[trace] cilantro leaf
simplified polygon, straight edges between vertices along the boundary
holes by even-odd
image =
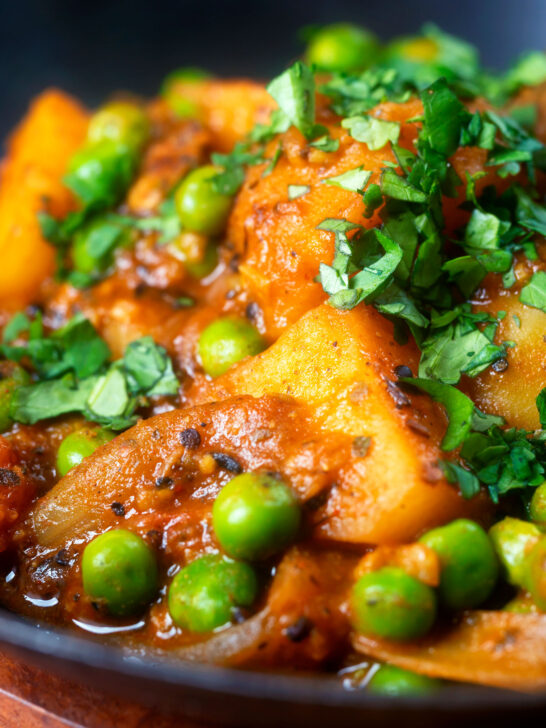
[[[470,398],[453,386],[436,381],[420,378],[403,378],[399,380],[428,393],[436,401],[444,406],[449,422],[446,433],[441,444],[442,450],[449,451],[460,446],[465,440],[470,431],[474,409],[474,404]]]
[[[367,145],[369,149],[373,151],[381,149],[389,142],[396,143],[398,140],[400,132],[400,124],[397,122],[391,122],[367,115],[361,115],[345,118],[341,123],[342,127],[348,129],[350,134],[354,139]]]
[[[429,336],[421,345],[422,354],[419,367],[420,376],[436,379],[447,384],[457,384],[463,374],[474,377],[493,363],[506,355],[506,347],[495,345],[477,328],[462,334],[458,332],[456,326],[450,326],[440,332]]]
[[[334,152],[338,150],[339,146],[339,139],[330,138],[327,134],[322,136],[309,143],[311,146],[325,152]]]
[[[439,464],[443,471],[449,483],[457,483],[462,494],[465,499],[470,499],[476,496],[480,491],[480,482],[477,476],[469,470],[454,462],[448,461],[441,461]]]
[[[250,151],[248,143],[242,142],[238,142],[230,154],[225,154],[213,153],[211,156],[212,163],[222,168],[222,171],[211,180],[214,190],[220,194],[230,196],[234,195],[242,184],[244,180],[246,166],[256,164],[263,161],[263,150],[260,146],[259,150]]]
[[[423,103],[425,120],[424,129],[428,141],[432,149],[445,156],[449,156],[453,154],[459,145],[459,141],[463,125],[468,121],[469,113],[461,102],[449,87],[445,79],[439,79],[422,92],[421,97]]]
[[[88,397],[96,381],[95,376],[78,383],[69,374],[59,379],[38,382],[28,386],[19,387],[14,390],[10,406],[10,416],[14,421],[26,424],[34,424],[39,421],[74,412],[81,412],[85,410]]]
[[[132,412],[135,403],[130,400],[126,379],[118,367],[113,366],[103,375],[95,379],[94,384],[85,402],[83,411],[88,418],[105,425],[109,423],[127,419],[127,426],[133,423]]]
[[[544,480],[546,469],[546,449],[544,445],[544,432],[533,438],[526,430],[507,429],[503,430],[495,426],[486,433],[471,433],[467,438],[461,450],[461,456],[472,469],[481,482],[487,485],[492,499],[497,503],[500,496],[512,490],[540,485]]]
[[[522,288],[519,299],[524,304],[541,310],[546,313],[546,271],[539,271],[534,273],[530,281]]]
[[[543,388],[539,394],[536,399],[536,405],[538,410],[540,423],[542,428],[546,430],[546,388]]]
[[[308,139],[316,136],[315,117],[315,89],[314,76],[311,70],[301,61],[297,61],[283,73],[271,81],[267,88],[268,92],[275,100],[287,119]]]
[[[365,188],[373,172],[365,170],[362,165],[336,176],[327,178],[323,180],[324,184],[340,187],[346,190],[354,192],[362,192]]]
[[[9,344],[15,340],[21,333],[28,331],[31,322],[24,312],[17,312],[10,320],[3,330],[2,341],[5,344]]]
[[[178,391],[179,383],[174,374],[172,367],[172,363],[165,350],[154,342],[152,338],[148,336],[132,342],[128,345],[123,358],[123,364],[129,388],[133,394],[145,393],[150,396],[155,395],[175,395]]]
[[[288,185],[287,189],[288,195],[288,199],[292,201],[293,200],[303,196],[309,193],[311,188],[307,185],[297,185],[291,184],[293,185]]]
[[[408,202],[412,202],[421,203],[426,201],[427,197],[426,193],[411,184],[406,178],[399,175],[392,169],[386,169],[382,172],[380,184],[383,195],[391,198]]]
[[[368,301],[385,289],[392,280],[395,271],[402,257],[402,250],[396,243],[378,230],[370,230],[360,239],[356,238],[349,242],[344,234],[336,233],[336,253],[332,266],[321,263],[320,268],[319,279],[326,293],[330,294],[329,303],[336,308],[349,309],[364,301]],[[370,255],[370,249],[374,246],[376,250],[383,248],[384,254],[376,253]],[[353,276],[350,271],[357,271]]]
[[[379,207],[383,204],[384,200],[380,186],[376,184],[370,184],[364,194],[363,200],[366,206],[364,214],[364,218],[370,218]]]
[[[174,373],[171,361],[165,350],[147,336],[129,344],[123,358],[117,362],[109,363],[110,351],[88,320],[80,314],[72,318],[65,326],[45,337],[40,317],[32,321],[19,317],[15,320],[22,331],[28,331],[28,341],[25,346],[14,347],[4,344],[0,350],[6,357],[18,360],[26,355],[40,377],[39,381],[16,389],[10,405],[10,415],[14,421],[30,424],[71,412],[79,412],[86,418],[114,429],[124,429],[136,421],[135,411],[142,398],[160,395],[177,395],[179,383]],[[17,327],[13,326],[12,335]]]

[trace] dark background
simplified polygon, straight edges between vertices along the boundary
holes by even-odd
[[[384,40],[396,34],[416,32],[423,22],[431,19],[448,31],[463,36],[479,46],[486,64],[493,67],[502,67],[525,49],[546,47],[546,0],[266,0],[130,0],[0,0],[0,140],[22,115],[31,97],[46,86],[56,85],[79,96],[93,106],[114,90],[125,89],[153,95],[166,72],[178,66],[197,65],[221,75],[272,76],[302,50],[297,30],[306,24],[350,20],[369,26]]]

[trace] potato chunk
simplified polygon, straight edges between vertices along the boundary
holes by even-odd
[[[0,271],[0,306],[10,309],[16,309],[32,300],[40,283],[53,271],[55,251],[42,237],[36,214],[45,208],[55,216],[64,216],[74,204],[72,194],[61,182],[69,159],[84,139],[87,125],[87,115],[81,106],[69,96],[55,90],[50,90],[39,96],[9,143],[8,154],[1,172],[0,197],[0,256],[2,260]]]
[[[478,502],[463,501],[456,488],[447,484],[437,463],[443,456],[438,445],[445,429],[445,418],[426,395],[410,394],[397,387],[395,367],[408,364],[415,373],[418,353],[414,345],[399,346],[393,339],[392,324],[370,307],[361,306],[347,313],[323,305],[311,311],[285,333],[269,350],[245,362],[214,382],[194,392],[195,398],[203,400],[242,394],[287,394],[306,404],[325,433],[341,432],[354,438],[353,455],[341,469],[327,502],[316,514],[316,531],[324,538],[360,543],[398,543],[412,540],[424,530],[478,508]]]
[[[540,250],[541,260],[534,262],[520,260],[515,268],[517,281],[513,288],[505,289],[499,276],[489,276],[483,292],[483,300],[475,307],[479,310],[485,310],[494,315],[501,311],[507,312],[497,330],[495,342],[512,341],[516,345],[507,351],[506,368],[492,367],[468,384],[470,394],[481,409],[503,416],[509,425],[531,430],[540,426],[536,400],[537,396],[546,385],[546,314],[542,310],[525,305],[519,300],[521,289],[535,270],[546,270],[546,244]]]
[[[498,611],[478,611],[466,613],[462,620],[442,633],[413,644],[404,645],[391,643],[358,634],[354,640],[355,648],[366,655],[425,675],[451,680],[489,685],[511,690],[531,691],[544,690],[546,686],[546,616],[541,614],[521,614]]]

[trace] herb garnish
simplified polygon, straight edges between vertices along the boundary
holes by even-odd
[[[5,329],[0,354],[10,360],[30,362],[36,374],[36,382],[16,389],[11,403],[10,416],[16,422],[31,424],[63,414],[78,412],[88,419],[115,430],[128,428],[136,421],[136,409],[150,397],[157,395],[177,395],[179,384],[167,353],[149,337],[144,337],[129,344],[121,360],[110,363],[110,350],[90,322],[80,314],[76,316],[60,329],[46,336],[39,314],[32,320],[22,314],[16,314]],[[22,333],[28,333],[28,340],[23,344],[13,345]]]

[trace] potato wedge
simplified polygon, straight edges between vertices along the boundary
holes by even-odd
[[[530,691],[544,690],[546,686],[546,614],[521,614],[498,611],[468,612],[457,624],[441,634],[436,634],[419,642],[405,645],[385,642],[361,635],[354,637],[353,645],[360,652],[373,658],[393,664],[406,669],[433,677],[500,687],[511,690]]]
[[[42,281],[53,271],[55,250],[43,239],[36,214],[43,209],[60,218],[74,206],[73,196],[61,181],[69,159],[84,139],[87,126],[87,114],[74,99],[56,90],[49,90],[38,97],[8,145],[8,155],[1,172],[0,197],[0,254],[2,261],[0,272],[0,307],[15,310],[31,301]]]
[[[443,457],[439,445],[445,429],[445,417],[426,395],[408,394],[396,385],[396,366],[407,365],[415,371],[418,353],[413,343],[402,346],[394,341],[392,324],[370,307],[362,306],[349,312],[341,312],[325,304],[311,311],[292,327],[267,351],[244,362],[213,383],[206,383],[189,394],[199,402],[237,395],[288,394],[307,406],[325,433],[340,432],[353,438],[358,451],[358,443],[368,443],[369,449],[359,457],[351,457],[341,471],[326,503],[317,513],[317,532],[323,538],[360,543],[386,544],[411,541],[424,530],[461,515],[480,510],[480,501],[471,503],[463,500],[456,488],[447,484],[436,462]]]

